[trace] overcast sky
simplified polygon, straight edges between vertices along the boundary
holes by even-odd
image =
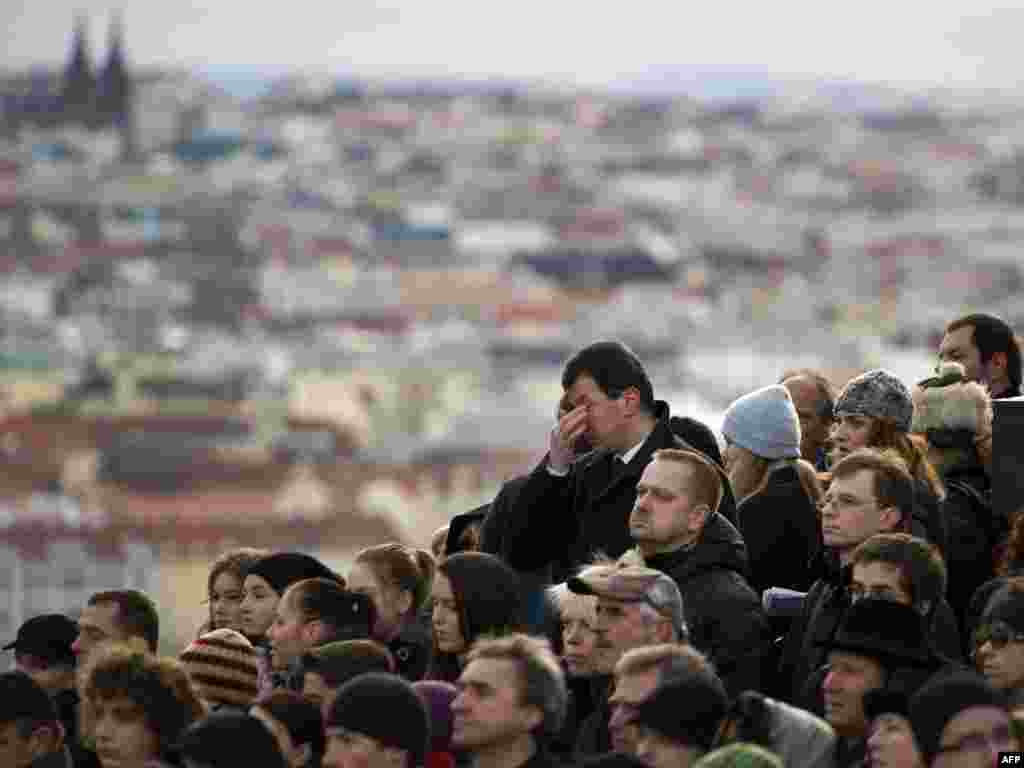
[[[100,0],[0,0],[0,27],[7,33],[0,60],[6,66],[59,63],[67,51],[76,8],[88,9],[93,55],[103,55],[110,14],[122,8],[129,61],[139,65],[169,65],[367,75],[464,76],[497,75],[570,79],[580,83],[599,83],[663,68],[743,70],[782,75],[817,75],[919,85],[948,84],[1005,87],[1020,82],[1019,38],[1024,22],[1024,10],[1012,2],[920,0],[713,0],[705,4],[676,0],[522,0],[297,0],[263,3],[253,0],[135,0],[111,3]]]

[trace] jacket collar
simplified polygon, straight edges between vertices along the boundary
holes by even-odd
[[[73,764],[72,758],[70,753],[66,747],[63,747],[58,751],[51,752],[36,759],[29,764],[28,768],[72,768]]]
[[[669,426],[669,406],[663,401],[655,401],[655,416],[657,420],[653,429],[636,451],[628,463],[617,461],[614,452],[607,449],[595,451],[588,462],[592,468],[601,467],[606,475],[604,481],[599,484],[600,489],[594,500],[599,500],[616,489],[620,484],[630,480],[637,481],[650,461],[653,453],[660,448],[671,444],[677,439]]]
[[[1020,386],[1011,386],[1008,389],[999,395],[991,398],[993,400],[1004,399],[1016,397],[1020,397],[1022,393]]]
[[[746,576],[749,567],[745,545],[739,532],[721,513],[715,512],[709,516],[696,542],[690,546],[645,558],[646,565],[670,573],[678,581],[683,581],[699,571],[717,569],[732,570]]]

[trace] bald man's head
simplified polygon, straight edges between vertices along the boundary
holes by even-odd
[[[818,457],[827,442],[832,423],[835,394],[831,383],[819,372],[804,369],[785,373],[780,381],[789,392],[799,416],[801,428],[801,457],[815,465],[818,461]]]

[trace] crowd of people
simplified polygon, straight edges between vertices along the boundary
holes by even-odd
[[[421,549],[389,541],[360,551],[344,575],[307,553],[237,548],[218,557],[208,570],[208,613],[196,638],[174,656],[158,654],[159,611],[151,597],[132,589],[94,593],[78,617],[44,614],[25,621],[12,641],[15,669],[0,676],[0,765],[9,768],[504,768],[594,767],[935,768],[989,766],[1024,742],[1024,514],[1002,515],[991,502],[993,399],[1021,396],[1021,354],[1014,332],[997,317],[978,313],[947,326],[934,375],[909,385],[884,369],[868,370],[837,389],[820,371],[796,370],[730,404],[720,435],[657,399],[640,359],[620,343],[602,340],[577,351],[564,367],[560,400],[544,459],[528,474],[506,482],[492,503],[457,516]]]

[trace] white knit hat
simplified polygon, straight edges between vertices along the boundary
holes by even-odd
[[[801,431],[797,412],[787,389],[781,385],[771,385],[747,394],[733,402],[726,411],[722,430],[727,439],[764,459],[798,458],[800,454]]]

